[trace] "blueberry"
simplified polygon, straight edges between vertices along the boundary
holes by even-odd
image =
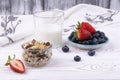
[[[97,38],[101,35],[99,33],[95,33],[93,36]]]
[[[74,32],[70,32],[72,33],[70,34],[69,39],[73,39],[71,38],[74,37]]]
[[[105,37],[105,33],[103,32],[101,32],[100,35],[100,37]]]
[[[86,40],[81,43],[83,44],[89,44],[89,41]]]
[[[102,32],[100,31],[96,31],[96,33],[100,34]]]
[[[78,41],[74,35],[71,40],[72,41],[76,43],[78,43]]]
[[[93,50],[89,50],[88,53],[89,56],[94,56],[95,55],[95,51]]]
[[[74,57],[74,59],[77,63],[78,62],[81,60],[81,57],[77,55]]]
[[[64,52],[68,52],[69,51],[69,47],[65,45],[65,46],[62,47],[62,51]]]
[[[101,38],[100,36],[98,39],[98,42],[99,44],[102,43]]]
[[[92,37],[88,40],[93,40],[93,37]]]
[[[78,41],[79,44],[82,44],[82,41]]]
[[[94,33],[90,39],[90,40],[94,40],[92,39],[96,38],[95,35]]]
[[[87,39],[86,44],[89,44],[89,41]]]
[[[104,43],[106,41],[105,38],[99,38],[98,41],[100,43]]]
[[[92,40],[92,44],[98,44],[98,40],[99,39],[95,38]]]
[[[105,36],[104,38],[106,42],[108,40],[109,39]]]
[[[77,40],[75,39],[77,38],[73,37],[72,36],[71,41],[75,42]]]
[[[92,44],[92,40],[88,40],[89,44]]]
[[[71,36],[68,37],[71,41],[72,37]]]

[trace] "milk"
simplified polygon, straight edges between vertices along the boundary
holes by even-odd
[[[58,46],[62,44],[62,32],[61,25],[53,24],[49,24],[45,25],[40,25],[45,27],[41,27],[37,28],[36,33],[36,39],[40,41],[44,41],[47,42],[47,41],[51,43],[52,43],[53,46]]]

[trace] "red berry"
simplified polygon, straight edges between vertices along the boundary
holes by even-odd
[[[82,28],[83,28],[89,31],[91,34],[95,34],[96,32],[95,28],[93,28],[93,26],[87,22],[84,22],[81,24]]]
[[[85,29],[91,33],[92,35],[96,33],[96,31],[94,27],[90,24],[87,22],[82,22],[80,25],[80,22],[78,22],[76,30],[77,28],[78,30],[81,29]]]
[[[78,40],[82,41],[88,39],[92,37],[90,36],[92,36],[90,32],[84,29],[81,29],[77,31],[77,36]]]
[[[17,59],[15,59],[15,54],[13,58],[13,60],[9,55],[8,58],[7,63],[4,65],[8,66],[9,65],[12,70],[19,73],[24,73],[25,72],[25,68],[24,64],[21,60]]]

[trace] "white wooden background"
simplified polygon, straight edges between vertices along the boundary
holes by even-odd
[[[75,5],[82,3],[91,4],[100,6],[108,8],[110,8],[110,6],[111,0],[0,0],[0,14],[31,14],[35,11],[47,10],[55,8],[58,8],[64,10],[69,8]]]

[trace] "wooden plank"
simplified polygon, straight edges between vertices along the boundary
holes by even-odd
[[[54,9],[56,8],[64,10],[69,8],[75,5],[76,4],[76,0],[44,0],[44,8],[45,10]]]
[[[31,14],[35,11],[37,11],[48,10],[57,8],[63,10],[65,10],[77,4],[83,3],[95,5],[101,6],[106,8],[110,8],[110,4],[111,0],[0,0],[0,14]]]
[[[24,8],[24,0],[11,0],[11,14],[24,14],[25,13]]]
[[[32,14],[33,12],[34,4],[34,0],[24,0],[24,4],[25,14]]]
[[[0,14],[10,14],[10,9],[11,11],[10,7],[11,9],[10,0],[0,0]]]
[[[44,10],[43,9],[44,0],[34,0],[34,7],[33,5],[34,9],[33,7],[33,12],[40,11]],[[31,3],[31,5],[32,5],[32,4]]]
[[[110,4],[111,0],[99,0],[99,6],[107,8],[110,8]]]
[[[95,5],[97,4],[98,0],[76,0],[76,4],[78,4],[82,3]]]

